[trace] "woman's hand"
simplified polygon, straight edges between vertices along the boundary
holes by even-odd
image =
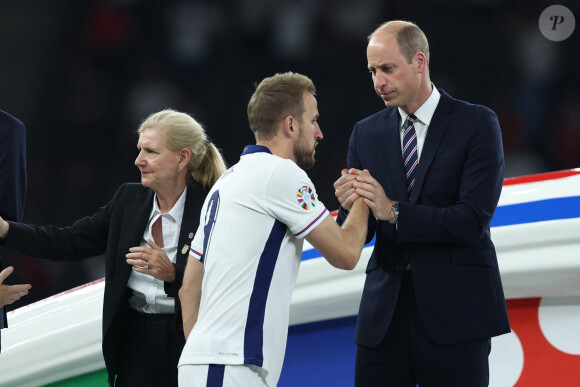
[[[147,241],[150,247],[133,247],[129,249],[130,253],[126,254],[127,263],[133,266],[133,270],[143,274],[151,275],[153,277],[166,282],[174,282],[175,278],[175,267],[168,257],[164,250],[149,238]]]

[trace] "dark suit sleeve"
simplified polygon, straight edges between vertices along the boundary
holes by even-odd
[[[0,216],[6,220],[10,220],[21,221],[24,210],[27,178],[26,180],[26,137],[24,125],[17,119],[0,110]]]
[[[23,215],[25,200],[27,178],[26,173],[26,139],[25,128],[22,122],[8,114],[0,110],[0,216],[5,220],[21,220]],[[0,328],[7,327],[7,322],[5,309],[0,306]],[[0,272],[3,268],[0,261]]]
[[[10,222],[10,227],[7,237],[3,242],[3,247],[9,249],[18,251],[31,256],[57,261],[78,261],[104,253],[107,247],[109,226],[111,214],[125,186],[122,186],[107,205],[99,209],[95,214],[80,219],[71,226],[65,227],[49,226],[37,226],[14,222]]]
[[[447,207],[439,207],[411,204],[400,202],[399,207],[400,214],[398,223],[397,238],[398,242],[436,242],[471,243],[481,240],[484,234],[489,232],[489,226],[499,199],[503,183],[504,161],[501,133],[497,117],[490,109],[480,107],[474,112],[475,116],[471,121],[470,125],[475,125],[467,142],[467,147],[458,185],[459,189],[456,199],[452,205]]]
[[[169,297],[173,297],[177,298],[179,289],[181,288],[185,270],[184,266],[178,264],[174,264],[175,270],[175,278],[174,283],[164,282],[164,288],[165,292]]]
[[[358,156],[357,147],[356,141],[358,132],[358,124],[356,124],[351,135],[349,142],[349,148],[347,158],[347,169],[353,168],[360,169],[360,170],[364,169],[360,160]],[[375,234],[377,222],[373,215],[371,211],[369,211],[368,225],[368,229],[365,244],[370,242]],[[337,221],[341,226],[346,218],[346,214],[344,209],[340,207],[338,212]]]

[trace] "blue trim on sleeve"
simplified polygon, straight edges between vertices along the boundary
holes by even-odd
[[[197,251],[192,248],[190,248],[190,255],[192,255],[196,256],[200,258],[202,257],[202,253],[201,253]]]
[[[318,216],[310,223],[303,229],[294,235],[297,237],[299,236],[307,230],[324,215],[327,211],[326,207],[323,212]]]

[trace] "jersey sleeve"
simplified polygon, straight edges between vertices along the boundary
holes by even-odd
[[[291,161],[288,161],[280,164],[273,172],[268,181],[265,192],[266,196],[265,200],[267,204],[267,208],[271,215],[286,225],[290,231],[298,238],[303,238],[323,220],[328,215],[328,211],[324,205],[318,198],[314,185],[304,171]]]
[[[203,226],[201,222],[196,232],[191,244],[189,255],[194,258],[201,261],[203,255],[204,233]]]

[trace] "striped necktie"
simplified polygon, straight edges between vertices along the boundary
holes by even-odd
[[[417,119],[413,114],[409,114],[406,120],[403,138],[403,152],[404,164],[406,172],[406,179],[408,196],[410,197],[415,181],[415,170],[418,164],[417,143],[416,133],[413,122]]]

